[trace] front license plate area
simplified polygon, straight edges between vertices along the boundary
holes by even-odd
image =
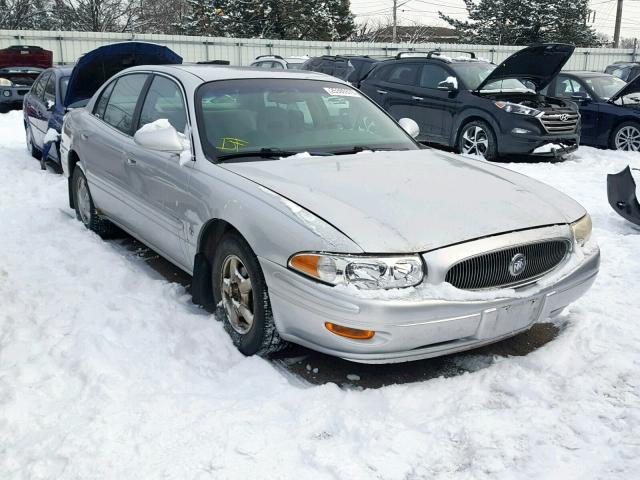
[[[499,337],[525,328],[537,320],[542,304],[542,298],[535,298],[496,309],[485,312],[483,316],[482,325],[479,333],[481,338],[488,338]]]

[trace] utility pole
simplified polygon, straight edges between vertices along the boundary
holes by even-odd
[[[397,8],[398,8],[397,4],[397,0],[393,0],[393,17],[392,38],[392,43],[396,43],[397,39]]]
[[[613,45],[614,48],[619,48],[620,42],[620,34],[622,15],[623,4],[623,0],[617,0],[617,13],[616,17],[614,34]]]

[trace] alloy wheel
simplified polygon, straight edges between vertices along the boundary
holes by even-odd
[[[221,287],[221,291],[222,303],[231,326],[238,334],[246,334],[252,328],[254,321],[253,298],[253,292],[252,283],[247,270],[240,258],[234,255],[229,255],[224,261],[221,274],[222,278]]]
[[[91,216],[91,205],[89,192],[85,177],[81,176],[77,183],[76,200],[78,206],[78,210],[82,221],[85,225],[89,225]]]
[[[489,148],[489,139],[486,131],[482,128],[478,126],[472,126],[464,131],[463,136],[462,153],[476,155],[485,156]]]
[[[640,129],[632,125],[628,125],[621,128],[617,133],[615,139],[615,143],[616,149],[620,150],[631,151],[640,151]]]

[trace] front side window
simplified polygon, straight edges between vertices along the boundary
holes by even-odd
[[[60,82],[59,86],[60,90],[60,97],[62,102],[64,102],[66,95],[68,85],[70,77],[66,76],[61,78],[59,82]]]
[[[355,89],[339,83],[296,79],[245,79],[211,82],[201,85],[196,94],[196,110],[203,147],[209,158],[223,160],[225,155],[247,152],[259,152],[265,149],[293,152],[307,152],[319,154],[329,154],[364,149],[417,149],[417,145],[398,125],[373,103],[364,97]]]
[[[162,76],[155,76],[146,95],[141,111],[138,129],[145,125],[160,119],[167,119],[172,126],[179,132],[184,132],[187,121],[186,109],[184,103],[182,93],[178,85],[174,81]]]
[[[438,65],[432,64],[425,64],[423,67],[420,80],[420,87],[424,88],[437,89],[439,84],[444,81],[451,76],[444,68]]]
[[[50,105],[54,105],[56,97],[55,92],[55,85],[56,79],[54,74],[51,74],[48,81],[45,86],[44,93],[44,100],[45,104]]]
[[[416,83],[416,79],[420,66],[417,64],[401,64],[395,66],[389,73],[386,81],[393,83],[404,85],[413,85]]]
[[[137,102],[148,76],[147,74],[131,74],[120,77],[116,81],[104,111],[103,120],[110,125],[124,133],[131,134],[134,113]]]
[[[587,93],[586,92],[580,83],[573,79],[565,76],[560,75],[556,83],[555,92],[555,97],[566,98],[571,98],[575,94],[583,92]]]
[[[605,100],[607,100],[623,88],[626,84],[626,82],[616,77],[603,76],[601,77],[596,77],[586,78],[584,81],[595,93],[599,97]]]
[[[38,98],[42,100],[43,99],[44,91],[46,85],[51,75],[51,74],[47,73],[42,75],[41,75],[32,88],[34,95]]]

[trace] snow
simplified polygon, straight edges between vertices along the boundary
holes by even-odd
[[[453,85],[454,90],[457,90],[458,88],[458,82],[457,77],[453,76],[448,76],[450,77],[447,77],[444,83],[449,83]]]
[[[561,150],[564,148],[562,145],[553,143],[547,143],[543,145],[534,149],[532,153],[537,154],[549,153],[554,151],[555,150]]]
[[[43,143],[55,142],[59,140],[60,136],[60,134],[53,128],[49,128],[46,133],[43,140]]]
[[[0,479],[158,478],[169,479],[389,479],[636,478],[640,463],[640,254],[640,230],[611,211],[606,198],[606,174],[622,170],[628,163],[640,168],[640,155],[581,148],[563,163],[508,164],[511,168],[547,182],[577,198],[591,213],[602,256],[601,272],[593,288],[556,321],[561,333],[552,341],[522,357],[458,356],[461,374],[408,384],[389,385],[378,389],[342,388],[335,384],[311,385],[270,361],[244,357],[235,350],[219,322],[193,305],[183,286],[168,282],[117,242],[106,242],[82,228],[68,208],[65,178],[39,170],[39,163],[26,155],[21,111],[0,115],[0,259]]]

